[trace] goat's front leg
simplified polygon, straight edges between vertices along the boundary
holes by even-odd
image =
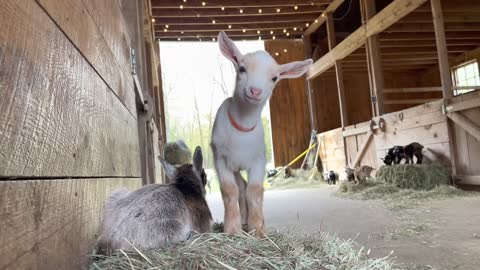
[[[241,222],[242,226],[247,224],[248,212],[248,208],[246,198],[246,188],[247,184],[240,172],[237,172],[233,175],[235,175],[236,184],[237,184],[239,191],[239,207],[241,219]]]
[[[239,202],[239,191],[236,183],[234,174],[229,170],[225,166],[223,161],[216,161],[215,165],[218,177],[220,182],[220,186],[225,209],[224,222],[224,232],[230,234],[238,233],[242,231],[240,219]]]
[[[265,225],[263,213],[263,207],[264,189],[263,185],[265,173],[265,162],[258,162],[249,170],[248,175],[248,182],[246,191],[246,195],[248,208],[248,217],[247,221],[248,225],[248,230],[253,231],[256,236],[265,236]]]

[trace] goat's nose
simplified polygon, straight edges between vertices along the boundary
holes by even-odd
[[[250,90],[251,93],[254,97],[258,97],[262,92],[262,90],[258,88],[254,87],[251,87]]]

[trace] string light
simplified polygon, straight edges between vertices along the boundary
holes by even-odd
[[[223,12],[225,9],[225,7],[222,6],[221,9]]]
[[[241,30],[245,33],[246,31],[246,29]]]
[[[204,2],[202,2],[202,6],[205,6],[207,4]]]
[[[287,36],[291,35],[287,32],[286,35]]]
[[[262,9],[260,9],[259,8],[258,13],[262,13]]]
[[[305,27],[309,27],[309,23],[304,24],[307,26]]]
[[[200,37],[201,36],[197,35],[197,38],[200,39]]]
[[[231,29],[233,27],[230,25],[228,25],[228,28]]]
[[[279,53],[277,52],[274,53],[276,54],[274,55],[279,56]]]
[[[186,1],[188,0],[183,0],[184,3],[188,2]]]
[[[294,7],[295,10],[298,10],[298,6],[296,4]]]
[[[260,34],[260,30],[257,30],[257,34]]]
[[[165,32],[167,32],[169,30],[165,28],[164,31]]]
[[[270,34],[273,34],[273,31],[270,31]]]
[[[283,33],[286,33],[287,30],[285,29],[283,29]]]
[[[278,13],[282,10],[279,8],[277,8],[276,11]]]
[[[217,22],[214,20],[212,20],[212,24],[215,24]]]
[[[321,16],[324,17],[325,17],[325,14],[323,12]]]
[[[318,19],[317,20],[316,18],[315,23],[318,23]]]
[[[215,41],[215,38],[212,38],[212,41]]]
[[[185,7],[182,5],[180,5],[179,8],[182,9]]]
[[[284,49],[285,54],[287,51],[287,49]]]
[[[242,15],[243,13],[243,9],[240,9],[239,11]]]
[[[178,41],[182,41],[181,40],[180,36],[179,38],[177,38]]]
[[[296,31],[297,31],[297,27],[294,27],[293,30]]]
[[[152,23],[155,23],[155,18],[153,18],[151,19]]]
[[[165,26],[168,30],[169,26],[169,25],[165,25]]]
[[[181,34],[184,34],[184,31],[181,31]]]
[[[272,39],[275,40],[277,38],[274,36],[272,36]]]

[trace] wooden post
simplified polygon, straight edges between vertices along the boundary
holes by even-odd
[[[343,75],[342,66],[340,61],[335,61],[335,67],[337,82],[339,101],[342,128],[348,125],[348,117],[346,109]],[[336,36],[334,28],[333,16],[332,13],[327,13],[326,17],[327,17],[326,23],[329,49],[331,51],[336,45]]]
[[[306,79],[305,78],[305,83],[306,83],[305,87],[307,92],[307,98],[309,110],[309,117],[311,130],[317,130],[316,108],[315,107],[314,102],[312,98],[313,92],[311,88],[310,80]],[[312,57],[312,53],[311,36],[309,35],[305,35],[303,39],[304,44],[305,58],[307,59]]]
[[[373,87],[371,91],[373,95],[372,98],[372,102],[375,108],[375,116],[380,116],[384,114],[384,99],[383,94],[384,82],[383,73],[380,50],[380,46],[379,41],[377,35],[373,35],[368,37],[366,42],[367,58],[367,64],[369,64],[369,76],[371,79],[372,85]],[[362,11],[363,9],[362,15],[365,23],[376,14],[376,8],[374,0],[362,0],[361,2],[363,5]]]
[[[446,43],[445,31],[444,24],[443,15],[440,0],[431,0],[431,6],[437,49],[439,65],[440,74],[443,90],[444,105],[448,105],[448,98],[453,97],[452,81],[451,76],[449,63],[448,58],[448,51]],[[454,127],[452,122],[449,122],[447,127],[449,136],[449,148],[451,156],[452,174],[453,182],[457,173],[456,170],[456,157],[454,141],[454,132],[453,134]]]
[[[443,98],[449,98],[453,96],[452,86],[452,82],[449,63],[448,58],[448,53],[445,34],[443,15],[440,0],[431,0],[431,5],[436,42],[439,64],[440,74],[443,90]]]

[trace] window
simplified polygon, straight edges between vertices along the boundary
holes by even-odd
[[[453,69],[453,77],[454,85],[458,87],[465,87],[467,88],[455,89],[454,95],[458,95],[466,93],[475,90],[475,88],[468,88],[468,86],[480,86],[480,82],[479,67],[477,61],[472,62],[468,62],[454,68]]]

